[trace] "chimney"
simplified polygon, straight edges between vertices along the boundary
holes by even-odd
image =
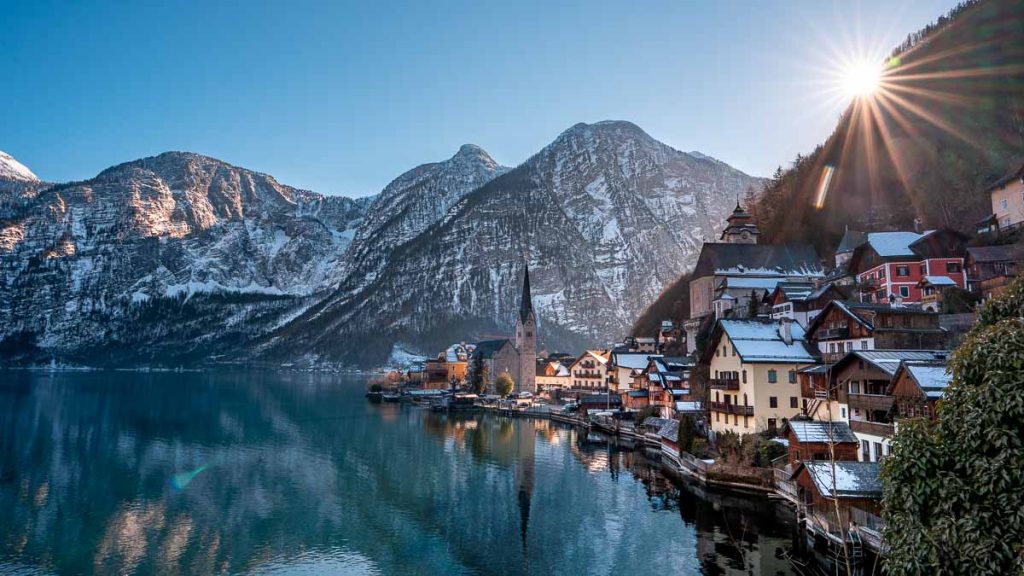
[[[792,335],[792,328],[791,328],[793,320],[785,317],[780,319],[779,333],[783,341],[788,345],[792,344],[793,340]]]

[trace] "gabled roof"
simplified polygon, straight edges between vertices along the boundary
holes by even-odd
[[[511,345],[511,341],[507,339],[499,339],[495,340],[489,340],[478,342],[474,351],[473,356],[479,356],[485,359],[490,359],[506,345]]]
[[[647,367],[649,359],[659,357],[661,355],[646,353],[618,352],[612,352],[610,360],[611,364],[617,367],[633,369],[643,369]]]
[[[657,428],[659,429],[670,421],[671,419],[656,417],[651,416],[645,419],[642,424],[644,426]]]
[[[721,333],[727,335],[744,363],[816,363],[815,353],[806,340],[804,330],[798,323],[789,322],[792,337],[789,343],[784,340],[780,331],[781,322],[758,319],[723,319],[719,321],[711,340],[716,346],[707,346],[708,350],[713,351],[720,340]]]
[[[808,334],[812,334],[825,319],[832,308],[838,309],[845,315],[871,331],[876,329],[870,318],[871,314],[912,315],[933,315],[937,313],[924,310],[919,307],[905,306],[894,306],[889,304],[869,303],[840,300],[832,300],[809,322],[806,330]],[[901,328],[899,329],[905,331],[911,329]]]
[[[835,373],[848,363],[857,360],[861,360],[892,376],[896,373],[903,361],[928,361],[932,362],[943,361],[948,357],[949,352],[944,350],[897,350],[883,349],[881,350],[855,350],[850,352],[834,365],[833,372]]]
[[[884,258],[899,257],[903,256],[916,257],[915,252],[911,249],[910,245],[923,238],[925,235],[913,232],[868,232],[865,244],[870,245],[880,257]]]
[[[1002,245],[971,247],[967,248],[968,253],[975,262],[1001,262],[1024,261],[1024,243]]]
[[[679,421],[672,419],[667,422],[659,429],[658,434],[661,437],[677,443],[678,438],[678,431]]]
[[[1017,178],[1024,177],[1024,162],[1018,161],[1006,174],[985,188],[983,192],[988,193],[998,188],[1000,188],[1008,184]]]
[[[836,250],[836,254],[850,253],[866,241],[866,234],[863,232],[847,229]]]
[[[729,276],[722,279],[716,288],[717,290],[732,289],[757,290],[758,289],[770,291],[774,290],[783,279],[776,277],[772,278],[756,277],[743,277]]]
[[[859,440],[846,422],[833,422],[791,419],[783,426],[783,432],[787,429],[792,430],[798,441],[802,443],[851,443],[858,444]]]
[[[952,379],[952,375],[948,371],[946,361],[937,362],[903,361],[900,366],[894,378],[894,382],[901,372],[908,374],[929,399],[937,399],[943,397],[945,391]]]
[[[882,496],[882,484],[879,477],[879,466],[877,462],[829,461],[803,461],[794,472],[794,477],[799,473],[800,469],[806,469],[817,490],[824,498],[877,498]]]
[[[694,279],[715,275],[741,276],[810,277],[824,276],[824,272],[815,249],[810,244],[789,244],[777,245],[755,244],[704,243],[701,252],[692,274]]]

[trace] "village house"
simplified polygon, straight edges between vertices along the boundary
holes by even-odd
[[[569,388],[571,384],[570,368],[571,364],[563,364],[560,360],[542,359],[538,359],[537,363],[536,380],[537,389],[549,391],[557,389]]]
[[[575,390],[600,391],[607,391],[609,387],[608,353],[598,350],[587,350],[577,358],[575,362],[570,366],[571,388]]]
[[[678,344],[682,334],[680,327],[677,323],[669,319],[661,320],[657,341],[657,348],[660,353],[668,347]]]
[[[945,346],[948,334],[939,326],[939,315],[914,307],[833,300],[812,320],[807,328],[808,337],[817,342],[824,363],[834,363],[853,350],[894,349],[937,349]]]
[[[740,434],[756,433],[766,431],[774,435],[785,420],[801,413],[800,390],[797,373],[800,368],[817,363],[813,348],[806,339],[803,328],[789,319],[774,321],[763,319],[724,319],[718,321],[702,357],[702,364],[709,366],[712,395],[710,405],[710,424],[715,433],[730,431]]]
[[[922,310],[932,312],[938,312],[942,311],[943,293],[945,289],[954,289],[958,288],[954,280],[946,276],[923,276],[916,286],[921,294],[921,300]]]
[[[894,398],[894,410],[896,419],[919,417],[935,418],[937,405],[942,399],[951,380],[945,361],[903,361],[894,375],[889,393]]]
[[[878,303],[921,303],[921,293],[917,285],[923,276],[945,276],[951,279],[957,287],[967,289],[966,276],[963,269],[966,252],[966,236],[950,229],[941,229],[920,234],[913,232],[869,232],[863,244],[854,249],[849,262],[849,269],[856,277],[863,301]]]
[[[849,263],[855,250],[865,242],[867,237],[866,233],[846,228],[843,236],[835,252],[834,259],[835,267],[833,271],[829,276],[829,279],[840,285],[848,285],[853,284],[855,280],[849,269]]]
[[[1024,243],[1005,245],[968,247],[966,264],[971,291],[984,300],[987,300],[1002,293],[1007,285],[1024,270]]]
[[[851,525],[857,526],[859,535],[866,537],[870,534],[873,540],[872,547],[877,548],[881,538],[882,526],[879,516],[881,507],[882,488],[878,463],[870,462],[816,460],[801,462],[794,471],[792,477],[797,486],[798,496],[809,529],[814,533],[844,541]]]
[[[772,292],[768,293],[765,298],[766,303],[771,307],[771,319],[790,318],[806,328],[811,320],[832,300],[845,298],[844,294],[834,284],[826,282],[779,282]]]
[[[651,357],[643,371],[635,380],[647,390],[648,405],[658,407],[659,416],[668,417],[681,413],[702,413],[701,401],[690,388],[690,374],[695,362],[689,357]]]
[[[603,393],[601,394],[590,394],[581,396],[577,401],[578,413],[582,416],[586,417],[596,412],[613,411],[619,410],[622,406],[621,398],[617,394]]]
[[[853,350],[830,369],[830,387],[835,390],[835,401],[838,406],[836,419],[848,421],[860,443],[860,460],[867,462],[876,462],[891,453],[891,441],[894,431],[893,409],[894,399],[890,392],[894,377],[902,362],[943,362],[949,353],[943,350],[875,350]]]
[[[641,388],[641,386],[634,386],[634,380],[647,366],[649,357],[661,357],[652,353],[622,352],[613,350],[610,355],[608,365],[610,389],[615,392],[623,393],[633,389]]]
[[[765,294],[774,290],[777,283],[785,281],[808,282],[824,277],[824,272],[815,249],[808,244],[757,245],[759,233],[750,215],[737,205],[721,237],[722,243],[704,243],[690,280],[690,317],[684,324],[686,335],[687,353],[693,353],[696,346],[696,336],[704,319],[712,315],[717,319],[727,315],[744,316],[753,299],[758,306]]]
[[[788,462],[793,471],[800,462],[807,461],[833,460],[840,461],[858,461],[859,442],[850,427],[846,422],[832,421],[820,421],[797,418],[789,420],[782,430],[783,436],[788,440]]]
[[[1016,230],[1024,226],[1024,162],[1015,166],[1011,171],[983,191],[989,195],[992,208],[992,214],[989,218],[994,220],[1000,232],[1007,232]]]

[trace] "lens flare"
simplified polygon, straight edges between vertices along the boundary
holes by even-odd
[[[880,87],[882,76],[882,67],[865,60],[851,62],[842,73],[842,88],[845,94],[850,97],[867,97],[875,93]]]

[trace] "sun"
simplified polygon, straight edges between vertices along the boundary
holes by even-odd
[[[840,79],[843,92],[849,97],[854,98],[871,96],[878,90],[882,79],[882,70],[881,65],[873,63],[867,60],[859,60],[849,63],[842,72]]]

